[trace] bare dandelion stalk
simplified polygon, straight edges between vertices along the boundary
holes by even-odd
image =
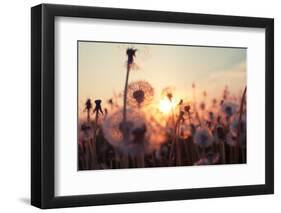
[[[127,106],[127,99],[128,83],[130,70],[130,66],[128,62],[127,67],[126,77],[125,84],[124,92],[123,107],[123,121],[125,124],[126,120]]]
[[[85,109],[83,110],[87,112],[87,122],[90,122],[90,112],[92,108],[92,104],[91,99],[87,99],[85,105]]]
[[[123,124],[122,128],[123,138],[124,136],[124,141],[127,141],[129,136],[129,132],[127,122],[127,96],[128,90],[129,74],[134,61],[135,54],[137,50],[138,49],[128,48],[126,52],[127,56],[128,56],[127,65],[126,77],[124,90],[123,107],[123,120],[122,124]],[[122,158],[124,166],[127,167],[128,165],[128,156],[125,154],[124,153]]]
[[[95,121],[94,126],[93,137],[92,152],[93,150],[92,156],[92,160],[94,165],[93,166],[94,168],[97,167],[97,152],[96,143],[97,135],[98,125],[99,115],[100,113],[103,114],[103,111],[101,107],[101,100],[95,100],[95,105],[96,103],[95,110],[94,108],[93,113],[95,113]]]
[[[123,123],[126,123],[127,107],[127,100],[128,86],[129,76],[130,70],[134,61],[135,54],[137,50],[138,49],[128,48],[126,52],[127,56],[128,56],[127,65],[126,77],[124,91],[123,108]],[[127,137],[126,134],[128,133],[125,133],[125,137]]]
[[[192,84],[193,96],[193,106],[195,113],[196,119],[197,119],[200,126],[201,126],[201,120],[198,113],[196,105],[197,105],[196,100],[196,87],[195,83]]]
[[[176,163],[177,165],[181,165],[181,153],[180,146],[178,140],[179,127],[180,121],[182,121],[184,113],[185,112],[181,111],[180,112],[179,116],[176,122],[174,127],[174,131],[172,140],[170,156],[169,158],[170,164],[172,163],[172,159],[174,152],[175,147],[176,147],[176,151],[175,149],[176,155]]]
[[[226,163],[225,148],[225,142],[223,141],[220,142],[220,146],[221,154],[222,164],[225,164]]]
[[[239,112],[238,124],[237,129],[237,142],[236,140],[237,146],[237,150],[238,160],[239,158],[240,142],[241,127],[241,123],[243,111],[243,105],[245,101],[246,95],[247,87],[245,87],[241,100]],[[242,155],[242,161],[245,162],[245,157],[243,152]]]

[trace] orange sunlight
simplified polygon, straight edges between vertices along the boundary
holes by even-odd
[[[176,107],[177,103],[177,101],[173,99],[172,101],[171,101],[166,98],[162,99],[159,102],[159,106],[158,106],[160,111],[163,113],[167,114],[171,112],[172,109]]]

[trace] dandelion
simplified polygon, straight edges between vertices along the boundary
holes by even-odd
[[[242,97],[240,105],[239,114],[238,122],[237,131],[237,136],[238,134],[237,141],[238,139],[237,144],[242,143],[238,140],[240,140],[240,135],[242,123],[243,115],[242,117],[243,109],[244,105],[245,107],[244,102],[246,105],[246,95],[247,87],[245,87]],[[245,115],[244,120],[246,120],[246,116]],[[243,157],[244,159],[244,154],[242,155]],[[246,130],[246,126],[245,124],[245,128]]]
[[[199,107],[203,112],[205,110],[206,106],[205,102],[201,102],[199,106]]]
[[[192,83],[192,87],[194,90],[196,86],[194,82]]]
[[[103,111],[101,107],[101,102],[103,101],[99,100],[95,100],[95,107],[93,111],[94,114],[95,112],[97,117],[99,114],[99,113],[103,114]]]
[[[241,145],[245,145],[246,141],[246,129],[247,125],[246,120],[246,116],[244,113],[241,117],[239,133],[240,138],[239,143],[240,141]],[[230,125],[230,130],[232,135],[236,137],[234,138],[238,137],[238,132],[239,120],[239,116],[235,116]]]
[[[173,95],[175,88],[171,87],[167,87],[162,90],[162,95],[163,97],[168,99],[172,104],[173,100],[174,95]]]
[[[112,98],[111,98],[107,100],[107,103],[110,107],[111,111],[113,111],[114,106],[114,102]]]
[[[190,105],[185,105],[184,107],[184,111],[188,113],[190,113],[190,109],[191,109]]]
[[[154,90],[150,84],[148,82],[144,81],[137,81],[128,85],[128,95],[127,93],[128,99],[128,104],[132,106],[136,106],[140,108],[141,107],[146,106],[152,102],[154,94]]]
[[[193,99],[194,109],[196,109],[196,105],[195,107],[196,103],[196,86],[194,82],[192,83],[192,87]]]
[[[80,128],[82,135],[81,134],[82,139],[87,140],[91,140],[93,137],[93,131],[91,125],[90,125],[83,123]]]
[[[144,154],[145,143],[147,142],[146,139],[147,128],[145,124],[142,124],[142,125],[130,128],[130,140],[126,141],[121,145],[121,149],[127,154],[131,156],[143,156]]]
[[[226,142],[228,145],[233,147],[237,145],[237,136],[236,136],[231,132],[229,132],[226,136]]]
[[[148,141],[148,137],[150,133],[147,127],[146,120],[143,114],[139,112],[130,109],[127,112],[127,120],[125,124],[123,122],[123,117],[121,111],[119,111],[108,117],[103,124],[103,129],[104,135],[108,142],[113,146],[121,150],[125,153],[131,155],[137,155],[141,147],[145,147]],[[126,141],[123,136],[124,129],[125,127],[128,134]]]
[[[166,112],[171,112],[172,119],[173,125],[175,124],[175,120],[174,109],[178,104],[175,100],[174,96],[174,92],[175,88],[171,87],[167,87],[163,89],[161,93],[162,99],[160,102],[160,107],[161,111]]]
[[[129,67],[130,66],[134,63],[135,52],[136,54],[137,49],[132,48],[128,48],[126,52],[126,53],[128,57],[127,63]]]
[[[207,93],[205,89],[203,92],[203,97],[206,98],[207,97]]]
[[[213,98],[212,101],[212,106],[215,108],[217,106],[217,102],[218,102],[216,98]]]
[[[208,113],[208,118],[210,121],[214,121],[215,117],[215,116],[214,112],[210,111]]]
[[[221,124],[219,123],[215,128],[214,132],[214,136],[216,143],[217,144],[219,145],[219,149],[222,163],[225,163],[226,159],[225,154],[225,142],[228,142],[227,135],[228,137],[228,132],[226,128]]]
[[[108,113],[108,109],[106,108],[104,108],[104,117],[107,117]]]
[[[108,100],[108,104],[112,106],[113,104],[113,99],[111,98]]]
[[[78,151],[83,152],[82,156],[81,154],[80,157],[79,162],[81,167],[79,168],[88,169],[94,168],[93,161],[93,150],[92,146],[93,134],[93,128],[91,124],[87,123],[84,123],[80,125],[79,138]]]
[[[228,86],[225,86],[225,87],[223,91],[223,95],[222,99],[225,100],[227,99],[229,95],[229,91]]]
[[[194,143],[199,146],[204,148],[210,146],[212,144],[213,140],[212,135],[209,129],[205,127],[199,127],[196,131],[194,137]]]
[[[230,126],[231,130],[234,134],[237,134],[237,130],[239,122],[239,116],[235,116]],[[246,133],[246,114],[243,114],[241,117],[241,123],[240,132],[242,133]]]
[[[231,117],[233,115],[237,112],[237,105],[235,103],[227,101],[224,101],[221,106],[221,110],[227,117]]]
[[[214,131],[214,135],[215,141],[220,142],[220,141],[224,141],[226,138],[226,131],[224,127],[220,124],[219,124],[215,127]]]
[[[96,142],[98,127],[98,122],[100,113],[103,114],[103,109],[102,111],[101,103],[102,101],[98,99],[99,100],[95,100],[95,107],[93,111],[94,114],[95,112],[95,121],[94,125],[93,140],[92,148],[93,150],[93,157],[92,155],[93,159],[94,165],[95,167],[97,163],[97,155],[96,157],[97,153]]]
[[[84,111],[87,111],[87,121],[90,122],[90,111],[92,108],[92,104],[91,99],[87,99],[85,104],[85,108]]]
[[[126,114],[127,108],[127,98],[128,86],[129,76],[130,70],[134,62],[135,54],[137,50],[137,49],[132,48],[128,48],[126,52],[128,58],[127,63],[127,68],[125,84],[124,91],[123,108],[123,123],[126,123],[126,119],[127,113]],[[126,131],[122,134],[124,134],[125,139],[127,139],[127,135],[128,133]]]
[[[183,103],[183,99],[180,99],[179,104],[178,102],[178,106],[181,106]]]

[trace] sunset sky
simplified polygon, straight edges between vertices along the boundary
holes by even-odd
[[[192,83],[196,83],[196,91],[199,99],[204,89],[206,90],[209,98],[220,97],[225,86],[227,85],[231,93],[239,96],[246,84],[246,48],[233,48],[190,46],[158,45],[113,43],[91,42],[80,41],[78,44],[78,65],[79,91],[78,95],[80,112],[84,103],[87,98],[100,99],[104,102],[113,96],[113,93],[118,93],[123,92],[126,72],[126,48],[132,47],[137,49],[135,61],[139,69],[131,71],[130,75],[129,82],[136,80],[145,80],[151,84],[155,91],[156,99],[159,99],[162,89],[166,87],[173,87],[175,90],[175,96],[189,100],[192,98]]]

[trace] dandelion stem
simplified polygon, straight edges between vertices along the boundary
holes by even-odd
[[[99,111],[97,110],[96,109],[95,116],[95,120],[94,127],[93,138],[92,151],[93,151],[92,155],[93,165],[94,163],[93,167],[96,168],[97,166],[97,158],[96,143],[97,136],[98,120],[99,116],[98,115]]]
[[[87,109],[87,121],[89,124],[90,120],[90,109]]]
[[[225,148],[225,143],[226,142],[222,141],[220,143],[221,156],[222,160],[222,164],[225,164],[226,163]]]
[[[127,68],[126,77],[124,91],[123,107],[123,121],[125,124],[126,120],[127,106],[127,99],[128,83],[130,70],[130,66],[128,62],[127,64]]]
[[[239,112],[238,124],[237,129],[237,140],[236,142],[237,146],[237,150],[238,160],[239,162],[239,158],[240,142],[241,126],[242,115],[243,111],[243,105],[245,101],[246,95],[247,87],[245,87],[241,100]]]
[[[170,164],[172,162],[172,158],[174,153],[174,150],[176,153],[176,161],[177,165],[180,165],[181,160],[180,149],[179,144],[177,139],[178,131],[180,121],[180,117],[176,122],[174,126],[174,131],[172,139],[171,149],[169,159]],[[175,146],[176,146],[176,150],[175,151]]]

